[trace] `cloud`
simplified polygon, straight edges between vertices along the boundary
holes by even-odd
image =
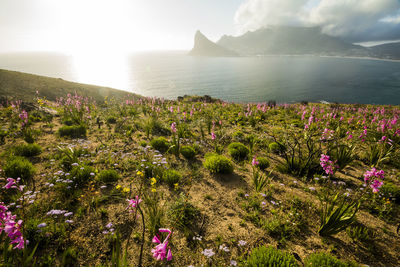
[[[238,9],[235,15],[235,22],[240,33],[271,25],[312,26],[317,26],[321,28],[322,32],[333,36],[337,36],[352,41],[362,41],[381,40],[400,39],[400,0],[247,0]]]

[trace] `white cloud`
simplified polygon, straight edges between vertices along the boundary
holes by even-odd
[[[296,25],[302,22],[302,13],[305,12],[305,7],[309,0],[295,0],[291,1],[285,0],[248,0],[240,6],[235,15],[235,21],[241,33],[250,30],[254,30],[267,25]]]
[[[287,25],[310,26],[319,26],[324,33],[331,35],[338,36],[353,40],[363,40],[392,39],[400,37],[400,2],[397,0],[248,0],[240,6],[235,15],[235,22],[238,28],[239,34],[249,30],[253,30],[270,25]]]

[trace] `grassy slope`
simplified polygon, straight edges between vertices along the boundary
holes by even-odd
[[[216,252],[220,243],[228,244],[232,254],[219,251],[214,258],[214,263],[227,264],[231,258],[238,259],[238,255],[262,244],[270,244],[298,254],[303,259],[315,251],[326,251],[343,259],[349,259],[372,266],[396,266],[400,259],[400,244],[395,233],[397,224],[385,221],[363,209],[357,215],[357,220],[374,232],[374,238],[365,242],[353,242],[347,235],[345,231],[331,238],[321,238],[317,232],[319,225],[318,211],[319,203],[317,195],[309,189],[312,185],[319,190],[324,187],[314,180],[307,181],[279,172],[276,168],[283,158],[268,151],[267,143],[272,142],[264,131],[281,130],[286,121],[290,130],[296,131],[300,115],[280,107],[267,111],[265,120],[258,121],[255,128],[244,119],[243,123],[234,122],[238,112],[243,112],[247,108],[234,104],[223,105],[219,103],[205,106],[200,103],[174,101],[167,104],[155,103],[161,110],[158,116],[159,123],[168,130],[172,121],[178,121],[180,116],[167,110],[169,106],[189,111],[193,104],[197,105],[194,117],[187,122],[193,135],[187,143],[200,142],[200,152],[192,162],[168,153],[164,154],[170,167],[181,172],[184,176],[178,190],[173,190],[158,180],[157,191],[164,194],[162,205],[166,214],[163,226],[174,227],[168,220],[168,210],[181,193],[188,194],[190,203],[199,208],[204,219],[202,246],[196,245],[186,239],[182,231],[175,229],[172,246],[174,255],[172,266],[182,266],[206,264],[206,260],[200,252],[205,248],[213,248]],[[103,203],[103,197],[110,196],[115,184],[128,187],[133,184],[131,196],[136,194],[140,185],[140,178],[135,174],[145,156],[159,153],[145,152],[139,143],[149,144],[154,135],[147,139],[142,125],[148,118],[144,111],[148,111],[153,104],[144,100],[145,104],[135,104],[132,108],[136,115],[121,116],[119,107],[112,104],[99,109],[97,115],[105,122],[109,116],[117,117],[118,124],[98,128],[94,120],[89,122],[88,137],[84,140],[74,140],[60,137],[43,122],[34,123],[33,128],[42,131],[36,142],[43,147],[43,153],[35,159],[37,189],[43,192],[36,204],[35,216],[39,217],[37,223],[45,221],[50,225],[52,219],[43,215],[52,208],[66,208],[60,192],[45,185],[60,168],[61,164],[56,152],[59,145],[68,146],[86,147],[93,153],[85,160],[91,160],[97,170],[116,169],[121,175],[120,181],[100,190],[101,183],[95,183],[93,191],[88,187],[82,188],[82,196],[75,201],[73,217],[75,223],[68,227],[67,236],[60,245],[55,234],[49,229],[49,243],[39,249],[39,256],[46,253],[60,259],[61,252],[56,255],[55,248],[75,247],[79,252],[79,263],[93,266],[104,262],[111,257],[107,237],[102,232],[107,223],[112,222],[121,233],[123,241],[127,240],[129,226],[134,226],[132,236],[141,234],[141,225],[133,223],[133,218],[126,210],[126,196]],[[207,132],[205,139],[201,137],[199,123],[204,127],[205,113],[200,113],[200,108],[209,112],[215,120],[221,119],[223,123],[220,144],[225,148],[224,153],[228,158],[226,146],[233,140],[233,132],[240,130],[247,136],[254,134],[260,141],[255,147],[254,154],[264,156],[270,160],[273,179],[267,189],[268,194],[265,199],[253,190],[250,160],[234,163],[235,169],[234,174],[225,176],[211,175],[202,165],[206,153],[214,150],[214,143]],[[14,72],[0,71],[0,83],[9,84],[8,95],[17,90],[26,90],[27,94],[24,99],[29,99],[36,88],[49,98],[61,96],[78,86],[86,93],[102,97],[97,91],[100,87],[71,83],[60,80]],[[345,181],[354,191],[361,184],[359,179],[368,167],[358,158],[342,172],[338,172],[335,176],[338,181]],[[284,224],[291,211],[295,197],[301,201],[295,212],[301,213],[300,219],[288,217],[300,226],[288,226],[290,237],[280,238],[265,229],[266,224],[271,229],[277,222],[276,228],[280,234],[279,226]],[[399,169],[385,164],[386,180],[399,185]],[[129,261],[133,266],[137,261],[140,242],[132,240],[128,252]],[[154,245],[150,241],[151,236],[146,232],[145,257],[145,266],[155,266],[149,252]],[[0,147],[0,152],[9,152],[16,143],[23,143],[22,138],[7,137],[5,144]],[[133,125],[135,129],[130,136],[125,130],[119,131],[117,126]],[[240,251],[235,244],[242,239],[249,243]],[[60,118],[54,118],[54,131],[62,126]],[[266,202],[265,207],[253,210],[252,205],[260,206],[261,200]],[[261,218],[263,226],[257,226],[254,222],[256,218]],[[56,89],[56,83],[65,84],[65,89]],[[365,147],[356,150],[362,157]],[[4,85],[0,85],[0,95],[4,95]],[[396,222],[400,216],[396,213],[392,216]],[[345,117],[345,121],[352,116],[350,111]],[[329,107],[322,105],[316,105],[317,109]],[[281,203],[276,205],[270,201]],[[29,89],[22,89],[29,85]]]
[[[65,81],[65,80],[58,78],[53,78],[13,71],[3,70],[0,69],[0,97],[12,98],[25,101],[32,101],[35,91],[38,90],[41,96],[47,98],[48,100],[55,101],[57,97],[64,96],[67,94],[76,92],[80,95],[91,97],[97,101],[103,101],[105,96],[110,97],[112,96],[117,99],[121,99],[128,94],[127,92],[111,88]]]

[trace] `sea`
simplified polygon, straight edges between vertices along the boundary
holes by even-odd
[[[92,84],[120,89],[146,96],[173,99],[185,95],[208,95],[230,102],[264,102],[272,100],[282,103],[290,103],[303,101],[314,102],[377,104],[400,105],[400,61],[379,60],[363,58],[328,57],[312,56],[264,56],[227,58],[199,57],[188,56],[186,51],[165,51],[163,52],[146,52],[130,54],[116,54],[101,55],[88,53],[77,55],[68,55],[45,52],[0,54],[0,69],[12,70],[57,78],[82,83]]]

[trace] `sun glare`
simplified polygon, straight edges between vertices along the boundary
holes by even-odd
[[[100,57],[97,53],[86,53],[84,54],[77,54],[73,55],[73,65],[74,71],[78,77],[76,78],[79,82],[98,85],[107,86],[115,88],[128,90],[128,84],[129,80],[127,76],[128,71],[127,58],[121,54],[105,54]]]

